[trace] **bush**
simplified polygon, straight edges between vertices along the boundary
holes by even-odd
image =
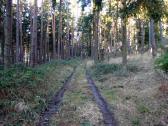
[[[0,70],[0,88],[4,88],[17,87],[22,85],[27,86],[31,86],[35,85],[38,81],[41,81],[43,74],[40,70],[24,66],[25,65],[13,65],[13,66],[9,68],[4,70]]]
[[[168,73],[168,52],[165,53],[165,54],[156,59],[155,64],[155,68],[160,69],[167,73]]]

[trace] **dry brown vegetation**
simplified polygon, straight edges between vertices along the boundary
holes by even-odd
[[[118,121],[120,126],[166,126],[168,125],[167,121],[168,111],[168,101],[167,88],[168,86],[166,80],[165,80],[157,73],[155,71],[153,67],[153,63],[154,59],[150,58],[149,54],[147,54],[147,53],[143,55],[131,56],[128,58],[129,62],[129,64],[136,65],[138,68],[137,72],[129,72],[129,76],[115,76],[111,74],[103,75],[100,77],[106,79],[101,79],[104,81],[96,81],[96,83],[99,88],[104,96],[111,106],[111,110],[115,113],[116,118]],[[109,60],[108,64],[115,63],[121,63],[120,57],[116,59],[114,58]]]

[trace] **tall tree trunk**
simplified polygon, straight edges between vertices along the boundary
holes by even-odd
[[[55,21],[56,21],[55,18],[55,13],[51,16],[53,17],[52,22],[52,27],[53,41],[53,58],[56,58],[56,44],[55,31],[56,26]]]
[[[35,66],[37,63],[37,0],[34,0],[34,8],[33,12],[34,10],[33,16],[33,20],[32,35],[31,50],[31,62],[30,60],[31,66]]]
[[[71,57],[74,57],[74,21],[72,21],[72,30],[71,43]]]
[[[60,0],[59,11],[59,26],[58,39],[58,58],[60,58],[62,54],[62,0]]]
[[[24,58],[24,54],[23,41],[23,36],[22,23],[22,13],[23,7],[22,0],[20,0],[20,9],[19,7],[20,11],[20,13],[19,17],[20,15],[19,19],[19,23],[20,29],[19,27],[20,35],[20,54],[19,58],[22,63],[24,59],[22,58]]]
[[[127,20],[125,17],[122,22],[122,37],[123,35],[122,42],[122,62],[125,67],[127,64],[127,31],[126,24]]]
[[[98,24],[99,26],[99,11],[98,10],[94,10],[94,24],[92,24],[96,26],[95,27],[93,36],[94,38],[93,37],[94,43],[94,60],[97,61],[98,59],[98,52],[99,38],[99,29],[98,31],[99,27]]]
[[[128,49],[127,38],[127,29],[126,25],[127,21],[127,17],[125,17],[125,14],[122,18],[122,63],[125,69],[126,69],[127,63],[127,49],[128,51],[127,47]],[[126,8],[126,0],[123,0],[122,3],[123,8]]]
[[[46,35],[45,39],[46,37],[45,46],[45,51],[44,56],[45,54],[44,58],[45,56],[45,60],[49,61],[49,20],[47,20],[47,26]]]
[[[153,19],[150,19],[150,41],[152,49],[152,56],[155,57],[156,55],[156,47],[155,34],[154,21]]]
[[[41,30],[40,35],[40,49],[39,60],[41,64],[44,60],[43,54],[44,50],[43,43],[45,42],[43,41],[44,37],[43,34],[44,36],[44,31],[43,26],[44,28],[43,17],[43,0],[42,0],[41,11],[41,26],[40,30],[41,28],[40,32]]]
[[[17,3],[16,12],[17,10],[16,15],[17,15],[16,18],[16,61],[17,65],[20,61],[19,59],[20,55],[20,46],[19,43],[20,45],[20,41],[19,37],[20,39],[20,34],[19,30],[20,26],[19,27],[20,19],[20,11],[19,10],[20,2],[21,1],[17,0]]]
[[[141,21],[141,54],[145,53],[144,52],[144,46],[145,38],[145,34],[144,23],[145,22]]]
[[[6,10],[5,25],[4,29],[5,31],[5,38],[4,53],[4,62],[5,68],[11,67],[10,66],[12,63],[12,53],[11,55],[12,51],[12,0],[7,0],[6,3]]]
[[[160,43],[163,47],[164,46],[163,43],[163,28],[161,18],[159,22],[160,35]]]
[[[118,10],[119,6],[118,8],[119,4],[119,1],[117,0],[117,8],[116,19],[116,23],[115,21],[116,25],[116,42],[117,44],[119,40],[118,29],[118,18],[119,16],[118,15],[119,11],[118,13],[119,9]]]

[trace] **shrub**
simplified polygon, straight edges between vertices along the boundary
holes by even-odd
[[[43,74],[40,70],[24,66],[25,65],[13,65],[13,66],[9,68],[4,70],[0,70],[0,88],[4,88],[17,87],[21,85],[28,86],[32,86],[36,84],[36,82],[41,81],[41,79],[43,75]]]
[[[155,64],[155,68],[160,69],[167,73],[168,73],[168,52],[165,53],[165,54],[156,59]]]

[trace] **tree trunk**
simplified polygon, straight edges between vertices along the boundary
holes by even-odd
[[[20,26],[19,27],[20,19],[20,11],[19,10],[20,2],[21,1],[17,0],[17,3],[16,12],[17,10],[16,15],[17,15],[16,18],[16,61],[17,65],[20,61],[19,59],[20,53],[20,49],[19,42],[20,44],[19,40],[20,41],[19,37],[20,39],[20,35],[19,32],[20,34],[19,30]]]
[[[119,1],[117,0],[117,8],[116,19],[116,23],[115,21],[116,25],[116,42],[117,44],[119,40],[118,29],[118,12],[119,14],[118,10],[119,11],[118,7],[119,5]]]
[[[55,18],[55,12],[52,17],[53,17],[52,22],[52,28],[53,32],[52,30],[53,38],[53,58],[56,58],[56,44],[55,31],[56,26],[55,21],[56,21]]]
[[[62,0],[60,0],[59,13],[59,26],[58,39],[58,58],[60,58],[62,54],[61,55],[62,51]]]
[[[46,37],[45,46],[45,51],[44,55],[45,59],[44,57],[45,61],[47,61],[45,60],[49,61],[49,21],[47,19],[47,26],[46,35],[45,39]]]
[[[145,35],[144,22],[142,20],[140,24],[141,24],[141,54],[145,53],[144,52],[144,45],[145,39]]]
[[[43,34],[44,36],[44,31],[43,26],[44,28],[43,17],[43,0],[42,0],[41,11],[41,26],[40,30],[41,28],[40,32],[41,30],[40,35],[40,49],[39,60],[41,64],[44,60],[43,54],[44,50],[44,45],[43,47],[44,40],[43,42],[44,37]]]
[[[123,35],[122,42],[122,54],[123,58],[122,56],[122,62],[125,67],[127,64],[127,33],[126,24],[127,20],[125,17],[122,22],[122,30],[123,28],[122,33],[122,37]]]
[[[33,20],[32,35],[31,50],[31,56],[30,63],[32,64],[30,64],[33,68],[37,63],[37,0],[34,0],[34,8],[33,12],[34,10],[33,16]]]
[[[152,19],[150,19],[150,41],[152,49],[152,56],[155,57],[156,55],[156,47],[155,34],[154,24],[154,20]]]
[[[19,27],[20,33],[20,57],[19,55],[20,62],[23,62],[24,58],[23,60],[24,56],[24,52],[23,45],[23,36],[22,23],[22,13],[23,7],[22,0],[20,0],[20,13],[19,17],[20,15],[19,20],[20,24],[19,22],[20,29]]]
[[[4,53],[4,62],[5,68],[11,67],[10,66],[12,63],[12,53],[11,55],[12,51],[12,0],[7,0],[6,3],[6,10],[5,25],[4,29],[5,31],[5,38]]]
[[[98,52],[99,38],[99,25],[98,27],[99,23],[99,12],[100,11],[96,10],[94,12],[94,24],[92,25],[95,25],[94,33],[93,37],[95,38],[93,38],[94,42],[94,60],[97,61],[98,59]]]
[[[164,46],[163,41],[163,30],[162,21],[160,19],[159,23],[160,35],[160,42],[161,46]]]

